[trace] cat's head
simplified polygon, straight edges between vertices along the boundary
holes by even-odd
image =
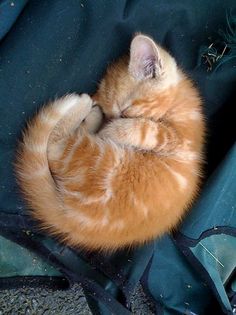
[[[100,84],[97,92],[93,97],[96,102],[101,106],[106,116],[113,118],[122,116],[122,112],[127,108],[131,106],[133,102],[146,97],[151,93],[158,93],[176,84],[181,80],[183,76],[182,72],[178,68],[174,59],[169,53],[157,44],[149,37],[138,33],[133,39],[131,43],[129,57],[123,57],[115,63],[110,66]]]

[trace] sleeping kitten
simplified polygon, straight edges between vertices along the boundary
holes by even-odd
[[[175,60],[149,37],[141,34],[134,37],[131,43],[129,58],[123,58],[109,67],[105,76],[92,100],[88,95],[68,95],[44,107],[28,125],[17,157],[16,168],[17,177],[25,198],[32,210],[32,216],[41,222],[41,226],[53,234],[58,236],[69,245],[74,246],[78,245],[90,249],[114,250],[121,247],[145,242],[172,230],[178,224],[198,193],[201,174],[202,156],[204,137],[204,122],[200,97],[192,83],[177,66]],[[95,104],[99,104],[109,121],[101,129],[102,113]]]

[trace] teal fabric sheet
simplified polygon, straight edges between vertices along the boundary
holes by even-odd
[[[37,255],[39,264],[53,264],[48,270],[48,276],[59,273],[68,278],[80,281],[83,285],[94,314],[128,314],[130,295],[138,281],[141,281],[146,292],[154,301],[157,314],[231,314],[236,302],[235,286],[236,280],[235,272],[236,262],[235,254],[236,216],[236,155],[235,148],[236,58],[224,58],[235,50],[236,38],[228,36],[230,43],[225,41],[220,30],[229,34],[235,34],[236,26],[233,20],[236,13],[236,0],[207,0],[189,1],[185,0],[115,1],[100,0],[40,1],[0,1],[0,235],[0,288],[2,278],[16,274],[16,263],[21,258],[29,275],[36,275],[39,267],[31,271],[32,260],[24,258],[28,255]],[[17,188],[12,165],[14,159],[16,144],[26,120],[44,103],[51,99],[69,92],[82,92],[93,93],[108,64],[128,50],[130,41],[135,32],[142,32],[152,36],[173,54],[181,66],[193,79],[199,87],[204,103],[208,129],[206,152],[205,182],[201,195],[178,231],[172,236],[166,236],[139,248],[106,256],[96,253],[88,253],[72,250],[39,233],[27,215],[26,209]],[[211,44],[219,56],[225,47],[225,53],[212,66],[211,71],[207,71],[212,55],[206,55]],[[21,245],[22,256],[17,246],[7,246],[8,239]],[[8,269],[1,268],[6,262],[2,257],[9,257]],[[19,269],[18,276],[24,273]],[[229,16],[232,22],[229,27]]]

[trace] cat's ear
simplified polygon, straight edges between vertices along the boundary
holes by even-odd
[[[162,64],[159,51],[157,46],[153,40],[147,36],[143,35],[138,35],[134,37],[131,43],[130,50],[129,72],[138,81],[150,78],[154,78],[160,75],[162,71]]]

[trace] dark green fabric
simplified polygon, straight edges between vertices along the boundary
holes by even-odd
[[[195,246],[191,248],[192,252],[199,260],[204,267],[208,272],[210,277],[213,281],[222,302],[226,307],[229,311],[231,308],[224,285],[225,286],[235,267],[236,255],[235,249],[236,247],[236,236],[226,235],[222,233],[221,235],[212,235],[203,239]]]
[[[158,303],[159,307],[157,309],[160,314],[186,314],[190,310],[197,314],[207,314],[206,309],[212,299],[212,294],[204,279],[199,278],[199,274],[194,271],[189,265],[185,258],[176,247],[171,238],[167,237],[163,237],[162,239],[156,242],[155,247],[154,255],[151,262],[150,267],[143,282],[144,287],[148,287],[150,293]]]
[[[226,311],[231,312],[230,302],[228,298],[231,285],[236,279],[235,271],[236,269],[236,176],[236,146],[234,145],[220,164],[215,172],[210,177],[204,188],[203,192],[195,206],[185,220],[180,230],[183,236],[180,242],[183,250],[189,249],[189,254],[193,263],[197,264],[207,275],[207,283],[217,292],[218,300]]]
[[[3,277],[26,276],[30,275],[45,276],[62,276],[59,272],[50,265],[36,255],[32,252],[25,249],[24,247],[20,246],[13,242],[5,238],[0,236],[0,277],[5,278]]]
[[[5,0],[1,1],[0,2],[0,10],[1,14],[0,25],[0,40],[4,37],[14,24],[17,18],[20,14],[28,1],[29,0],[22,0],[16,1]]]
[[[181,230],[186,235],[191,238],[199,238],[202,232],[214,228],[221,226],[225,226],[235,228],[236,226],[236,154],[236,145],[234,145],[212,175],[205,184],[203,193],[193,209],[184,223]]]
[[[113,1],[72,0],[68,1],[58,0],[25,1],[0,1],[0,193],[0,218],[2,235],[18,242],[23,236],[29,240],[27,246],[41,254],[48,261],[58,267],[59,263],[72,273],[89,278],[94,281],[101,302],[98,306],[93,303],[94,313],[108,314],[112,313],[125,314],[125,307],[129,308],[129,296],[137,281],[141,279],[146,291],[151,294],[156,304],[158,314],[213,314],[212,300],[217,310],[230,314],[233,297],[232,289],[235,278],[233,270],[236,264],[234,256],[227,253],[235,248],[235,241],[230,242],[230,237],[234,237],[236,228],[235,201],[236,192],[235,169],[236,158],[233,146],[235,138],[236,59],[232,58],[215,69],[214,64],[211,72],[207,72],[204,58],[201,58],[203,48],[222,39],[217,30],[227,30],[227,12],[235,13],[236,9],[235,0],[205,0],[191,1],[187,0]],[[107,257],[96,254],[90,256],[75,252],[59,244],[54,240],[24,231],[32,229],[25,214],[25,207],[18,193],[12,166],[16,144],[26,120],[44,103],[50,99],[72,91],[93,93],[108,64],[128,50],[129,44],[133,34],[139,31],[149,34],[170,50],[184,70],[189,73],[199,86],[204,102],[208,128],[206,176],[206,182],[199,200],[183,223],[180,235],[176,234],[175,239],[166,237],[134,250],[126,251]],[[0,240],[1,255],[12,257],[9,261],[9,271],[19,258]],[[204,247],[209,250],[225,266],[230,262],[226,280],[218,264],[213,264]],[[111,297],[116,298],[124,307],[115,303]],[[200,239],[207,230],[211,232]],[[217,239],[216,234],[222,237],[218,243]],[[221,243],[226,237],[225,248]],[[105,293],[112,294],[110,299]],[[44,247],[44,254],[39,251]],[[227,230],[219,229],[226,226]],[[216,286],[211,285],[215,280]]]

